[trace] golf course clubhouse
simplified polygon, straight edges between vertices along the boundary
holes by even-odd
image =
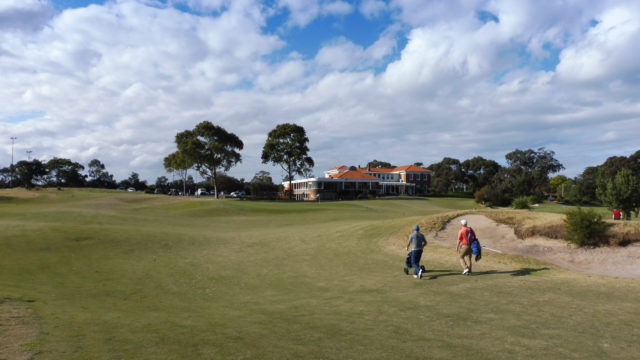
[[[406,195],[412,196],[417,194],[426,192],[430,183],[431,170],[414,165],[410,165],[391,168],[373,168],[369,167],[363,168],[353,166],[349,167],[343,165],[324,172],[325,177],[310,178],[291,181],[293,196],[296,200],[304,200],[308,201],[354,199],[371,196],[383,196]],[[284,182],[284,196],[289,197],[289,182]]]

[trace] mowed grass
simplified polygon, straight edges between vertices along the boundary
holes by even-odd
[[[433,215],[475,208],[472,201],[461,199],[409,199],[308,203],[270,202],[179,198],[110,191],[65,189],[28,192],[21,190],[0,190],[0,299],[23,302],[34,309],[40,323],[40,338],[30,343],[38,359],[540,359],[636,359],[639,353],[640,281],[577,274],[525,257],[488,253],[474,268],[475,276],[463,277],[452,249],[429,246],[423,259],[429,271],[421,281],[403,275],[404,248],[411,226]]]

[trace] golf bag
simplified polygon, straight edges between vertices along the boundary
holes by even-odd
[[[482,247],[478,239],[475,235],[475,233],[471,227],[469,232],[468,233],[467,238],[469,245],[470,243],[471,250],[473,255],[475,255],[475,261],[478,262],[482,257]]]

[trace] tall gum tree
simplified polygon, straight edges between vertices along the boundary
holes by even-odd
[[[192,130],[186,130],[177,134],[175,140],[179,151],[189,158],[195,165],[200,174],[211,179],[211,184],[214,189],[216,198],[218,198],[217,184],[216,181],[218,171],[227,171],[233,166],[241,161],[241,154],[236,150],[242,150],[244,145],[240,138],[234,134],[226,131],[223,127],[215,125],[208,121],[203,121]]]
[[[272,130],[269,133],[263,149],[261,158],[263,163],[271,163],[275,165],[280,165],[283,170],[286,171],[289,184],[289,199],[293,199],[293,193],[291,184],[294,174],[302,175],[307,171],[314,166],[314,161],[308,154],[309,149],[307,145],[309,141],[304,128],[296,124],[284,123],[277,126]]]

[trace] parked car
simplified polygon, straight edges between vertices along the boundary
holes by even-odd
[[[178,190],[173,188],[169,190],[168,195],[171,196],[178,196]]]
[[[163,194],[163,192],[161,188],[157,188],[154,190],[154,194]]]
[[[130,192],[134,192],[137,190],[133,187],[130,187],[126,190]]]
[[[240,190],[241,191],[236,191],[232,192],[229,196],[233,198],[242,198],[246,196],[246,193],[244,191]]]

